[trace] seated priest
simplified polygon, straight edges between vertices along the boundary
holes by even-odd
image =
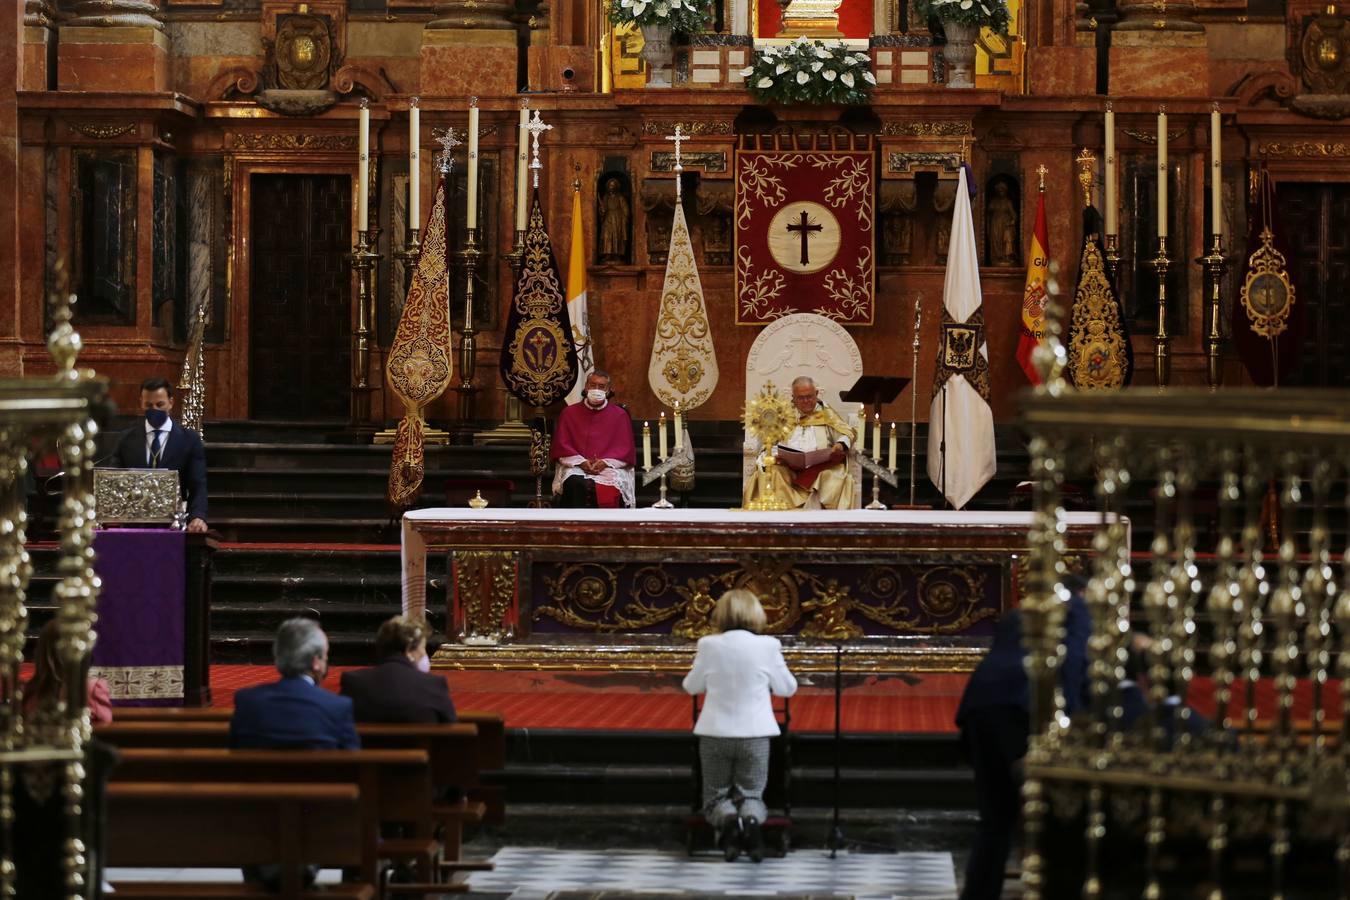
[[[854,507],[854,479],[847,466],[847,454],[855,432],[839,415],[820,400],[818,388],[811,377],[801,375],[792,382],[792,400],[799,416],[796,429],[780,446],[805,453],[829,450],[829,457],[813,465],[795,467],[795,461],[775,454],[773,448],[763,448],[758,465],[746,484],[744,501],[746,506],[772,491],[778,499],[800,509],[848,509]]]
[[[550,453],[556,467],[553,489],[556,506],[571,508],[606,508],[633,507],[635,503],[634,469],[636,460],[632,421],[626,410],[608,401],[612,394],[610,375],[597,369],[587,376],[583,400],[564,409],[559,418]]]

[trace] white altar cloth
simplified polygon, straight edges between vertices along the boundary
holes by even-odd
[[[980,526],[1030,530],[1035,515],[1028,511],[876,510],[832,510],[767,512],[720,509],[684,509],[656,510],[646,506],[634,509],[562,509],[490,508],[480,510],[456,507],[414,510],[404,514],[402,525],[402,607],[405,616],[423,618],[426,610],[426,544],[418,528],[456,523],[542,524],[556,522],[560,528],[584,523],[635,524],[662,523],[707,525],[721,523],[740,526],[758,524],[768,527],[799,524],[808,519],[813,524],[829,523],[844,526],[859,524],[961,529]],[[1060,516],[1061,527],[1092,527],[1104,522],[1100,512],[1067,512]]]

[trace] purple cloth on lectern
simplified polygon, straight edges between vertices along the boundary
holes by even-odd
[[[93,674],[108,681],[115,706],[183,706],[186,532],[172,529],[107,529],[96,532],[94,547],[96,554],[95,569],[102,583],[97,605],[96,641],[93,652]]]

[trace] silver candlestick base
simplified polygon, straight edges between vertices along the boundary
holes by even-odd
[[[656,502],[652,504],[652,508],[663,509],[673,509],[675,505],[667,500],[667,476],[662,473],[660,483],[660,499]]]
[[[870,510],[885,510],[886,506],[880,502],[879,496],[881,479],[879,475],[874,473],[873,477],[872,496],[872,501],[863,508]]]

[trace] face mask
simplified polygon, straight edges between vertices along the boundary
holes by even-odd
[[[168,413],[163,410],[155,408],[148,408],[144,414],[146,420],[152,428],[157,429],[161,428],[166,422],[168,418]]]
[[[420,672],[427,673],[431,672],[431,660],[429,654],[423,654],[417,661],[415,665]]]
[[[586,391],[587,401],[594,406],[599,406],[604,403],[607,398],[607,393],[602,390],[595,389]]]

